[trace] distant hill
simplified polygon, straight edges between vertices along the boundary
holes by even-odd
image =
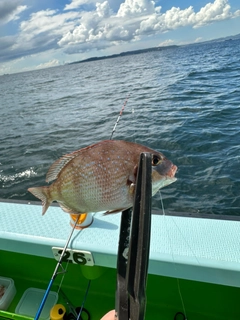
[[[158,47],[154,47],[143,49],[136,50],[123,52],[118,54],[115,54],[107,56],[93,57],[86,59],[69,63],[69,64],[73,64],[86,62],[100,60],[109,59],[118,57],[122,56],[126,56],[130,55],[139,54],[147,52],[155,51],[159,51],[171,48],[175,48],[179,46],[175,45],[172,45],[170,46]]]
[[[69,63],[70,64],[74,64],[88,62],[100,60],[109,59],[124,56],[140,54],[142,53],[156,51],[166,50],[167,49],[180,47],[176,45],[172,45],[170,46],[165,46],[159,47],[161,46],[143,49],[128,51],[117,54],[106,56],[92,57],[82,60]],[[197,45],[206,43],[210,43],[226,41],[236,40],[240,39],[240,34],[236,34],[238,35],[224,37],[211,40],[193,43],[187,44],[188,45]]]
[[[240,34],[236,34],[238,35],[223,37],[219,38],[206,41],[199,42],[187,44],[190,45],[196,45],[198,44],[213,43],[227,41],[237,40],[240,39]]]

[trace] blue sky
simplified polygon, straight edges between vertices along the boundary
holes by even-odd
[[[95,56],[109,55],[126,51],[150,47],[174,44],[178,45],[209,40],[240,33],[240,0],[217,0],[213,1],[207,0],[154,0],[97,0],[0,0],[0,74],[18,72],[54,66]]]

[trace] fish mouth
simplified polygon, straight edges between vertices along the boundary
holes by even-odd
[[[175,174],[177,170],[178,169],[176,165],[172,165],[170,169],[166,175],[166,176],[170,178],[174,178]]]

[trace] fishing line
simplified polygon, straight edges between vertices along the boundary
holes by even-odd
[[[177,266],[174,258],[172,245],[171,244],[169,232],[166,222],[166,216],[164,207],[163,202],[161,191],[159,189],[159,192],[161,203],[164,220],[164,222],[166,229],[167,233],[167,237],[170,245],[171,251],[172,259],[174,263],[175,269],[177,269]],[[187,320],[187,315],[183,298],[180,287],[179,279],[177,277],[177,281],[178,291],[182,306],[184,314],[184,320]],[[177,313],[174,319],[176,319]]]
[[[51,278],[42,300],[38,310],[35,316],[34,320],[38,320],[39,318],[46,301],[51,288],[53,283],[55,279],[58,274],[66,273],[66,271],[61,264],[63,260],[63,258],[67,249],[73,233],[77,224],[80,214],[79,214],[73,226],[70,234],[64,247],[58,262],[54,271]],[[62,271],[60,272],[58,272],[58,270],[61,265]]]
[[[89,280],[87,288],[82,302],[81,308],[79,312],[78,316],[76,320],[77,320],[81,319],[81,315],[84,308],[84,306],[89,290],[91,282],[91,280]],[[89,318],[90,320],[90,316],[89,314]],[[86,309],[85,310],[86,312]]]
[[[67,264],[65,268],[65,271],[62,275],[60,283],[58,289],[58,294],[60,292],[64,278],[65,278],[65,275],[67,271],[69,265],[69,261],[68,259]]]
[[[173,218],[174,217],[169,216],[169,219],[170,217],[175,226],[178,230],[187,246],[190,250],[195,259],[199,265],[201,265],[200,262],[197,257],[189,243],[179,227],[176,222]],[[163,206],[162,196],[160,190],[159,191],[161,202],[161,203],[163,209],[163,213],[164,217],[166,216],[165,213]],[[170,240],[170,237],[169,238]]]
[[[123,112],[128,100],[130,95],[128,95],[124,102],[119,114],[116,122],[114,125],[110,138],[111,141],[113,136],[113,135],[119,122]]]

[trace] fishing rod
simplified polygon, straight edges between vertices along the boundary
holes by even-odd
[[[119,122],[125,107],[129,98],[129,95],[128,95],[124,102],[119,114],[116,122],[114,125],[111,135],[110,140],[112,140],[113,135]]]
[[[35,316],[34,320],[38,320],[40,316],[48,296],[51,288],[55,279],[58,274],[67,272],[65,271],[62,265],[63,258],[67,249],[73,233],[78,222],[80,215],[81,214],[79,214],[72,228],[71,232],[63,249],[61,255],[54,271],[44,295],[37,312]],[[112,140],[112,138],[123,112],[128,100],[129,96],[130,95],[128,95],[120,111],[119,115],[115,124],[113,128],[110,140]],[[78,320],[80,319],[86,297],[89,290],[90,284],[90,282],[89,282],[86,294],[79,313],[77,319]],[[63,272],[58,272],[58,270],[61,265],[62,271]]]
[[[63,268],[62,264],[63,258],[65,253],[67,249],[73,233],[77,224],[80,214],[79,214],[72,229],[70,234],[64,247],[58,262],[54,271],[51,278],[42,300],[38,310],[35,316],[34,320],[38,320],[39,318],[46,301],[51,288],[54,281],[56,277],[59,273],[64,273],[67,271]],[[62,272],[58,272],[58,270],[61,265],[63,271]]]

